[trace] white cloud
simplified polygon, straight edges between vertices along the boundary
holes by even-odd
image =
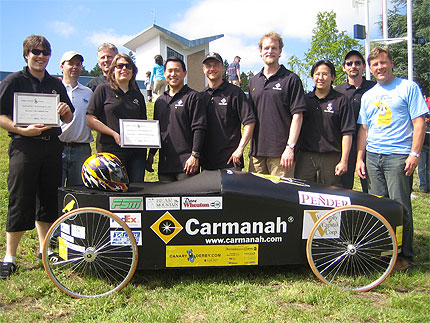
[[[117,46],[119,51],[122,52],[128,53],[129,49],[126,48],[121,45],[128,41],[135,36],[133,35],[118,35],[113,29],[109,29],[102,32],[92,32],[87,38],[88,41],[92,44],[96,46],[98,46],[102,43],[107,42],[109,42]]]
[[[287,0],[266,2],[259,0],[219,0],[215,2],[211,0],[204,0],[199,2],[178,18],[176,22],[171,24],[170,29],[183,36],[192,39],[220,34],[224,34],[224,37],[211,43],[210,50],[217,51],[222,54],[223,58],[231,62],[236,54],[242,57],[241,63],[246,70],[256,65],[261,66],[257,44],[260,37],[265,33],[271,31],[279,32],[283,37],[285,42],[293,41],[300,42],[307,42],[310,46],[312,31],[316,23],[317,12],[334,11],[337,16],[337,26],[340,31],[346,30],[352,38],[354,24],[364,24],[364,8],[360,6],[357,10],[352,7],[352,0],[315,0],[295,1]],[[381,15],[380,1],[370,1],[370,30],[374,32],[378,29],[376,23]],[[286,61],[288,54],[284,53],[282,60]]]
[[[75,30],[74,26],[66,22],[60,21],[54,21],[49,24],[51,29],[58,34],[59,34],[62,36],[67,37],[73,33],[75,32]]]

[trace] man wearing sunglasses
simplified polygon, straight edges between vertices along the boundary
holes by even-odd
[[[376,84],[374,81],[367,80],[362,76],[365,69],[365,61],[361,53],[355,50],[350,50],[345,56],[342,67],[347,76],[347,81],[335,87],[335,90],[347,96],[354,111],[355,122],[357,122],[361,101],[362,95]],[[354,182],[355,166],[357,154],[357,145],[356,140],[359,127],[357,127],[352,142],[351,150],[348,161],[348,169],[346,173],[341,176],[342,184],[343,188],[352,189]],[[368,191],[366,179],[360,179],[363,193]]]
[[[51,53],[50,43],[43,36],[33,35],[25,39],[23,45],[23,55],[27,65],[23,70],[7,76],[0,85],[0,127],[8,131],[11,138],[9,146],[9,173],[8,177],[9,205],[6,228],[6,254],[0,266],[0,279],[7,279],[16,269],[16,254],[18,245],[24,232],[36,228],[38,234],[40,249],[41,250],[47,231],[58,215],[57,189],[61,182],[61,155],[63,146],[58,137],[61,133],[61,127],[50,127],[43,124],[33,124],[26,126],[14,126],[13,118],[14,100],[14,94],[18,92],[35,93],[58,94],[60,98],[57,111],[62,121],[66,123],[72,121],[74,108],[70,101],[64,86],[58,78],[50,76],[46,70]]]

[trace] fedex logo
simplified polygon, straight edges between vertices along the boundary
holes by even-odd
[[[141,228],[141,213],[113,213],[117,216],[127,224],[129,228]],[[110,227],[113,228],[118,228],[120,227],[118,223],[112,219],[110,219]]]

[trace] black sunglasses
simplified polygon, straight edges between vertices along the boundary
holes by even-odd
[[[32,49],[31,52],[33,54],[37,56],[39,56],[42,52],[43,56],[50,56],[51,52],[48,50]]]
[[[348,67],[352,66],[354,64],[357,66],[359,66],[363,63],[360,61],[353,61],[355,62],[351,61],[349,61],[345,63]]]
[[[120,63],[115,66],[116,68],[122,70],[125,66],[126,68],[126,69],[130,70],[132,69],[132,65],[129,63],[123,64],[125,63]]]

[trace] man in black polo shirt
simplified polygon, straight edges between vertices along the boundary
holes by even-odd
[[[307,110],[304,114],[302,129],[300,136],[300,142],[298,155],[295,172],[295,177],[313,182],[329,185],[341,186],[341,180],[340,176],[346,172],[348,165],[348,158],[351,146],[352,136],[355,131],[355,123],[352,110],[349,104],[348,98],[332,89],[332,84],[335,78],[335,69],[332,63],[328,61],[322,60],[314,64],[311,70],[311,75],[315,85],[314,90],[306,95]]]
[[[260,54],[264,63],[263,69],[249,81],[249,100],[257,119],[251,144],[250,155],[249,171],[264,174],[292,177],[294,173],[294,151],[300,131],[304,112],[306,107],[302,83],[298,76],[278,63],[283,46],[283,41],[279,34],[272,32],[261,37],[259,44]]]
[[[354,119],[356,123],[357,121],[360,109],[362,95],[376,84],[374,81],[367,80],[362,76],[365,69],[365,61],[361,53],[355,50],[352,50],[346,54],[343,64],[343,70],[347,75],[348,79],[346,82],[336,86],[335,90],[345,95],[349,98],[351,106],[354,112]],[[350,154],[348,161],[348,169],[346,173],[341,176],[342,182],[342,186],[345,188],[352,189],[354,182],[355,167],[357,156],[357,135],[359,127],[355,127],[357,128],[353,138]],[[360,179],[362,188],[362,191],[367,193],[368,190],[367,179]]]
[[[210,52],[206,56],[202,63],[203,65],[203,71],[208,80],[208,86],[201,92],[203,101],[206,108],[208,125],[205,137],[205,142],[202,159],[202,168],[210,170],[217,169],[234,168],[238,170],[242,169],[244,164],[243,157],[243,152],[252,135],[255,124],[255,117],[253,112],[249,105],[245,94],[240,88],[222,79],[222,74],[225,68],[221,56],[217,53]],[[242,138],[241,136],[241,124],[245,125]]]
[[[187,73],[185,63],[180,59],[176,57],[171,57],[166,60],[164,67],[164,74],[170,89],[160,96],[155,103],[154,108],[154,120],[159,120],[161,137],[161,148],[159,154],[158,176],[160,181],[175,181],[180,180],[195,174],[199,169],[199,160],[203,145],[206,127],[206,113],[198,92],[184,85],[184,80]],[[146,167],[147,171],[153,171],[152,167],[154,156],[158,149],[151,149],[148,156]]]
[[[103,84],[107,82],[107,75],[109,71],[110,66],[114,58],[118,54],[118,50],[116,46],[110,43],[102,43],[97,50],[97,60],[100,67],[102,71],[102,74],[88,82],[87,86],[94,92],[98,85]]]
[[[70,101],[65,88],[60,80],[49,75],[45,68],[48,63],[51,53],[50,43],[43,36],[33,35],[25,39],[23,45],[23,55],[27,65],[22,71],[13,73],[6,77],[0,85],[0,127],[8,131],[11,138],[9,146],[9,174],[8,178],[9,200],[9,205],[6,228],[6,254],[0,266],[0,278],[4,279],[10,276],[16,269],[16,256],[17,248],[23,233],[36,227],[38,233],[40,250],[41,250],[47,231],[58,215],[57,189],[61,182],[62,171],[61,166],[61,153],[63,147],[59,140],[58,135],[62,132],[60,127],[48,127],[41,124],[33,124],[26,127],[14,126],[13,118],[14,92],[59,94],[61,100],[56,109],[63,122],[71,122],[74,109]]]

